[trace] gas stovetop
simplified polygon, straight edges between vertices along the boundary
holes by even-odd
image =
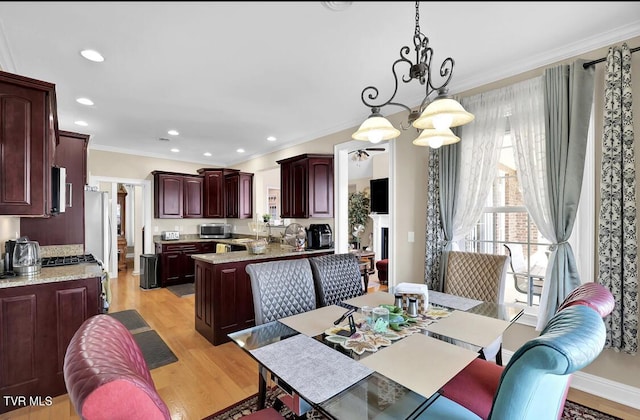
[[[48,257],[42,258],[41,267],[54,267],[70,265],[74,265],[84,263],[97,263],[97,261],[91,253],[86,255],[73,256],[55,257]]]

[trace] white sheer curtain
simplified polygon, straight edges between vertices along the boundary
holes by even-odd
[[[555,244],[555,236],[551,218],[547,178],[545,140],[544,101],[544,92],[543,77],[538,77],[510,86],[511,94],[511,102],[510,129],[516,161],[518,182],[528,211],[544,238]]]
[[[460,144],[460,169],[458,190],[456,194],[456,208],[453,218],[453,239],[454,243],[464,238],[476,223],[481,215],[496,174],[500,151],[506,130],[506,116],[508,107],[507,91],[500,89],[461,99],[465,109],[475,115],[474,123],[461,127],[460,136],[462,140]]]

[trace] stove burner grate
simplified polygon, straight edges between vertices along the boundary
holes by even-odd
[[[42,258],[42,267],[54,267],[70,265],[74,265],[84,263],[97,263],[96,259],[90,254],[85,255],[72,256],[54,257],[48,257]]]

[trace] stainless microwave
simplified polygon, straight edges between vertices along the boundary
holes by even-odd
[[[231,238],[231,224],[215,223],[211,223],[209,224],[202,224],[198,225],[199,238],[215,239]]]

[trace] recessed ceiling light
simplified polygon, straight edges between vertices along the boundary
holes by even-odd
[[[277,137],[272,136],[268,136],[270,137],[267,137],[267,140],[271,142],[278,140],[275,138]]]
[[[240,153],[244,153],[245,151],[244,149],[240,148],[236,150],[238,151],[236,152]]]
[[[172,148],[171,150],[170,148],[170,151],[176,153],[180,152],[180,150],[176,148]]]
[[[80,52],[83,57],[91,61],[98,62],[102,62],[104,61],[104,57],[98,52],[94,50],[88,49],[84,50]]]
[[[168,134],[171,135],[175,136],[179,135],[179,132],[176,130],[172,130],[174,129],[170,130],[169,129]]]
[[[88,123],[84,121],[79,120],[74,122],[76,125],[83,126],[88,126]]]
[[[87,98],[77,98],[76,101],[81,104],[89,106],[94,105],[94,102],[91,100]]]
[[[209,157],[213,155],[209,152],[205,152],[203,155]]]

